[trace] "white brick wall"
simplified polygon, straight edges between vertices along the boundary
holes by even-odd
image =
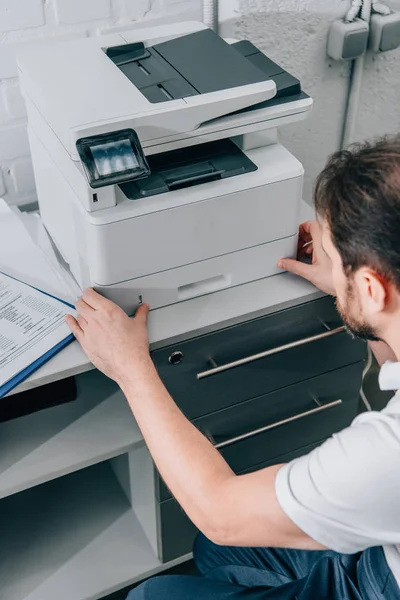
[[[20,90],[19,83],[13,82],[8,85],[5,85],[3,89],[3,97],[6,110],[7,117],[10,119],[21,119],[26,116],[26,112],[25,103]]]
[[[21,157],[29,155],[28,140],[25,123],[18,122],[14,124],[4,126],[1,131],[0,156],[0,163]]]
[[[328,155],[339,149],[349,83],[350,63],[336,63],[329,59],[326,53],[327,37],[330,23],[342,17],[350,4],[349,0],[220,0],[219,13],[222,24],[219,31],[223,36],[249,39],[270,57],[301,80],[304,90],[313,97],[314,105],[312,113],[306,121],[283,128],[280,133],[280,139],[305,167],[305,184],[304,197],[311,202],[315,178],[325,164]],[[394,51],[375,55],[367,54],[363,77],[362,89],[356,122],[355,140],[372,139],[387,133],[400,132],[400,48]],[[383,0],[393,11],[400,11],[400,0]]]
[[[20,30],[26,28],[38,27],[44,25],[44,8],[42,0],[2,0],[0,7],[0,31]]]
[[[158,22],[201,19],[201,0],[0,0],[0,196],[4,196],[10,204],[26,204],[36,201],[34,181],[26,130],[25,106],[18,85],[15,56],[22,43],[33,40],[41,40],[50,38],[65,39],[72,39],[126,29],[135,21],[153,19]]]
[[[4,195],[6,191],[5,185],[4,183],[4,179],[2,173],[0,173],[0,196]]]
[[[54,0],[55,11],[57,22],[58,24],[75,23],[99,20],[107,19],[111,17],[111,0]]]

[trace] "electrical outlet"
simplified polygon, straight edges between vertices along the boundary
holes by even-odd
[[[327,54],[336,61],[353,60],[363,55],[366,51],[368,43],[369,33],[369,26],[367,22],[361,19],[356,19],[352,22],[347,22],[343,20],[338,20],[333,22],[330,28],[328,39]]]
[[[385,52],[396,49],[400,46],[400,12],[392,12],[386,15],[380,14],[373,14],[371,20],[370,31],[369,48],[376,53]]]

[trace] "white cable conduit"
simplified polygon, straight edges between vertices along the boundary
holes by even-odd
[[[360,15],[363,20],[369,23],[370,21],[371,14],[372,10],[372,0],[363,0],[361,11]]]
[[[372,11],[379,14],[386,15],[391,14],[391,9],[384,4],[378,0],[373,0],[372,3]]]
[[[217,33],[218,33],[218,0],[203,0],[202,5],[203,23]]]
[[[362,5],[362,0],[352,0],[352,5],[350,9],[346,15],[344,19],[347,22],[352,22],[357,18],[360,13],[360,12]]]
[[[365,60],[365,54],[353,62],[351,69],[349,93],[347,103],[344,123],[341,143],[341,147],[345,148],[354,141],[356,121],[361,93],[363,75]],[[369,23],[370,21],[372,6],[371,0],[353,0],[351,8],[345,19],[350,21],[355,19],[360,15],[363,20]]]
[[[342,134],[341,147],[345,148],[354,141],[355,128],[361,93],[363,74],[365,62],[365,54],[354,61],[351,70],[350,85]],[[352,5],[345,17],[345,21],[353,22],[358,16],[369,24],[371,19],[372,12],[383,14],[390,14],[390,9],[378,0],[353,0]]]
[[[370,403],[367,398],[363,388],[365,378],[369,371],[372,365],[373,361],[373,357],[372,352],[369,346],[368,347],[367,359],[362,375],[362,383],[360,391],[360,395],[361,399],[365,406],[368,412],[373,410]]]

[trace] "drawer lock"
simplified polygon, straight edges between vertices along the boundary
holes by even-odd
[[[180,351],[175,351],[171,353],[168,359],[169,363],[173,365],[176,365],[181,363],[183,359],[183,353]]]

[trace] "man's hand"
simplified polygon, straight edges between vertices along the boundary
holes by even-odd
[[[149,308],[146,304],[138,308],[135,318],[131,319],[117,305],[101,296],[92,289],[87,289],[76,303],[77,319],[69,315],[65,318],[68,325],[90,360],[96,367],[120,385],[127,375],[137,366],[144,365],[150,361],[149,350],[149,343],[146,326]]]
[[[315,220],[303,223],[300,227],[299,232],[298,251],[297,260],[286,258],[280,260],[278,264],[279,268],[290,272],[306,279],[322,291],[326,293],[335,296],[335,291],[332,279],[332,266],[331,261],[323,249],[321,241],[322,236],[321,225]],[[299,261],[307,257],[312,257],[312,265]]]

